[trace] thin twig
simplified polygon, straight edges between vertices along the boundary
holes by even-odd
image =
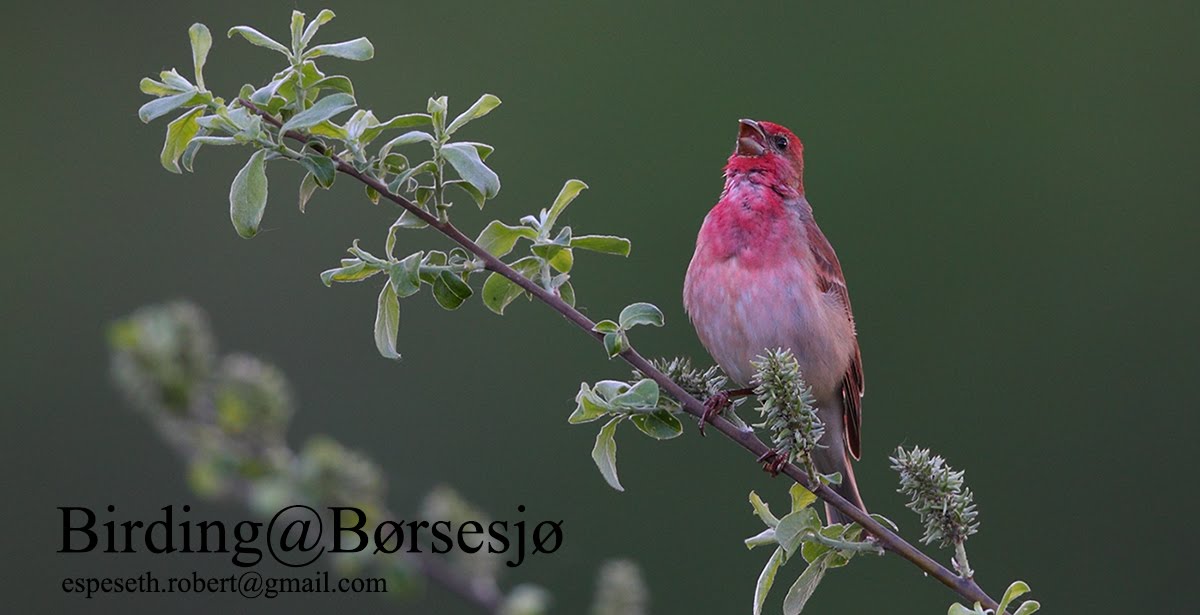
[[[896,553],[971,602],[979,602],[987,608],[996,609],[999,605],[973,579],[960,577],[928,556],[826,486],[812,479],[796,465],[788,463],[780,471],[859,524],[885,549]],[[395,194],[381,181],[334,157],[339,172],[354,178],[419,218],[483,261],[487,269],[508,279],[564,317],[594,339],[601,341],[604,335],[593,330],[594,322],[555,294],[543,288],[482,248],[448,221],[444,222],[401,195]],[[679,402],[684,411],[698,419],[705,415],[705,406],[655,367],[630,345],[618,355],[634,368],[653,380]],[[751,431],[744,431],[724,417],[718,415],[711,418],[711,425],[757,458],[768,452],[768,447]],[[278,128],[282,128],[282,122],[260,109],[248,100],[240,99],[240,103]],[[296,131],[288,131],[284,136],[313,147],[326,154],[325,148]]]

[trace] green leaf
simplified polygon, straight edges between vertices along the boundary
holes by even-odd
[[[319,80],[306,88],[310,91],[314,93],[324,89],[330,89],[352,95],[354,94],[353,84],[348,77],[341,75],[333,75]]]
[[[976,611],[969,608],[958,603],[953,603],[950,607],[947,615],[975,615]]]
[[[363,61],[370,60],[374,55],[374,48],[370,41],[364,37],[338,43],[322,45],[311,48],[303,54],[303,59],[311,59],[323,56],[333,57],[357,61]]]
[[[316,34],[320,27],[335,18],[334,12],[328,9],[322,9],[314,20],[309,23],[302,34],[301,39],[301,47],[306,46]]]
[[[620,326],[615,322],[607,319],[596,323],[592,330],[601,333],[615,333],[620,331]]]
[[[618,477],[616,466],[616,448],[615,435],[616,429],[623,417],[614,417],[602,427],[598,433],[592,453],[592,457],[602,475],[611,487],[619,491],[624,491]]]
[[[418,142],[422,142],[433,143],[434,137],[429,133],[422,131],[410,131],[394,138],[385,143],[380,149],[380,155],[385,156],[394,148]]]
[[[486,201],[486,196],[471,184],[461,180],[453,180],[446,183],[446,185],[452,185],[456,186],[465,192],[470,196],[480,209],[482,209]]]
[[[427,106],[427,112],[432,116],[433,124],[439,130],[444,126],[445,116],[448,105],[448,99],[445,95],[437,98],[429,98]]]
[[[139,119],[145,123],[148,123],[178,108],[187,104],[195,98],[197,93],[194,89],[177,94],[156,99],[149,102],[140,107],[138,113]]]
[[[476,142],[461,142],[463,143],[475,147],[479,154],[482,160],[486,160],[490,154],[494,151],[495,148],[487,144]]]
[[[573,251],[569,248],[563,248],[547,259],[551,267],[560,272],[565,273],[569,272],[573,266]]]
[[[575,292],[570,282],[569,281],[563,283],[557,290],[559,297],[566,303],[572,307],[575,307],[576,303]]]
[[[170,87],[165,84],[149,78],[143,78],[139,83],[139,88],[143,93],[159,97],[175,94],[180,92],[180,90]]]
[[[537,235],[534,231],[526,227],[516,227],[507,225],[499,221],[491,221],[483,230],[475,241],[481,247],[489,253],[499,258],[509,254],[515,246],[519,238],[524,237],[532,240]]]
[[[549,209],[543,231],[548,233],[555,224],[557,219],[562,212],[579,194],[583,190],[588,188],[587,184],[577,179],[571,179],[566,182]]]
[[[399,325],[399,305],[397,297],[390,282],[384,284],[378,297],[377,312],[374,328],[375,342],[378,350],[383,357],[390,359],[400,359],[400,355],[396,349],[396,343]]]
[[[230,192],[230,213],[233,224],[239,235],[245,238],[250,238],[257,234],[267,201],[268,185],[264,167],[265,150],[260,149],[255,152],[233,180]]]
[[[1030,588],[1025,582],[1018,580],[1012,583],[1006,590],[999,603],[999,607],[996,612],[1003,613],[1012,602],[1021,596],[1029,592]]]
[[[522,288],[498,273],[492,273],[485,282],[482,291],[482,300],[485,305],[494,312],[502,315],[509,304],[524,292]],[[529,256],[510,264],[510,266],[529,279],[541,270],[541,260],[536,257]]]
[[[299,191],[299,209],[304,214],[307,203],[318,188],[319,185],[312,173],[307,173],[301,183]]]
[[[369,143],[385,130],[408,128],[427,125],[431,123],[432,119],[429,114],[413,113],[394,117],[386,122],[367,128],[363,133],[361,141],[365,143]]]
[[[321,187],[327,189],[331,187],[335,181],[337,168],[335,162],[327,156],[313,153],[307,155],[299,161],[302,166],[307,169]]]
[[[769,592],[772,587],[779,568],[786,559],[786,554],[782,548],[777,548],[768,560],[757,581],[754,598],[754,602],[753,615],[761,615],[762,607]]]
[[[1031,600],[1023,603],[1016,611],[1013,615],[1030,615],[1040,610],[1040,603],[1037,601]]]
[[[683,426],[679,419],[666,410],[658,410],[651,413],[642,413],[634,414],[630,417],[635,426],[645,434],[658,440],[663,440],[675,438],[683,433]]]
[[[604,335],[603,342],[604,346],[609,358],[613,358],[617,356],[626,349],[627,345],[624,335],[620,333],[609,333]]]
[[[322,282],[327,286],[331,286],[334,282],[345,283],[350,283],[362,281],[380,272],[380,267],[357,258],[343,259],[341,267],[324,271],[320,275]]]
[[[468,284],[462,280],[459,275],[446,271],[442,271],[433,286],[433,295],[441,307],[448,310],[454,310],[461,306],[464,301],[474,293]]]
[[[291,17],[291,25],[290,29],[291,35],[291,44],[293,52],[296,53],[301,49],[301,40],[303,33],[305,22],[305,14],[293,9]]]
[[[801,555],[806,562],[813,562],[819,557],[831,550],[831,547],[813,540],[803,541],[801,548]]]
[[[500,181],[495,172],[484,164],[476,148],[468,144],[460,143],[451,143],[443,146],[440,151],[443,158],[451,164],[462,179],[468,182],[483,194],[487,199],[494,198],[500,190]]]
[[[318,123],[309,129],[310,134],[340,140],[346,140],[348,136],[344,128],[337,125],[330,121],[326,120]]]
[[[631,242],[627,239],[615,236],[599,235],[588,235],[571,238],[571,247],[602,253],[624,256],[629,256],[631,249]]]
[[[235,26],[228,31],[227,35],[230,39],[235,34],[239,34],[249,42],[254,45],[270,49],[278,52],[291,59],[292,56],[289,50],[283,45],[255,29],[248,26]]]
[[[664,323],[664,317],[660,309],[649,303],[642,302],[632,304],[623,309],[618,319],[622,329],[628,330],[634,326],[641,325],[652,325],[658,327],[662,327]]]
[[[165,85],[178,91],[191,91],[196,89],[188,80],[180,75],[174,68],[170,70],[160,72],[160,78]]]
[[[286,132],[290,130],[302,130],[316,125],[354,107],[356,103],[353,96],[338,92],[330,95],[317,101],[312,107],[295,115],[282,126],[281,131]]]
[[[817,496],[812,492],[799,483],[795,483],[788,489],[791,496],[791,510],[794,512],[806,508],[812,504],[817,500]]]
[[[776,527],[776,533],[777,539],[781,546],[786,549],[790,557],[799,548],[804,537],[820,530],[822,526],[819,516],[813,508],[804,508],[784,516]]]
[[[451,122],[446,129],[446,134],[452,134],[464,125],[473,120],[482,117],[500,105],[501,102],[499,98],[490,94],[484,94],[470,107]]]
[[[608,400],[612,406],[629,409],[647,409],[657,407],[659,396],[659,386],[653,379],[645,378],[635,384],[626,391]]]
[[[568,423],[575,424],[590,422],[608,414],[609,410],[597,397],[586,383],[582,383],[580,390],[575,399],[577,406],[568,419]]]
[[[749,500],[752,506],[754,512],[769,528],[776,528],[779,523],[779,519],[772,514],[769,507],[756,492],[751,491],[749,495]]]
[[[395,293],[400,299],[413,295],[419,291],[421,282],[419,275],[421,261],[423,252],[416,252],[394,264],[388,269],[389,277]]]
[[[203,68],[212,45],[212,38],[209,30],[204,24],[196,23],[189,28],[189,35],[191,46],[193,59],[194,73],[198,89],[204,90]]]
[[[897,525],[889,519],[882,515],[875,513],[868,515],[873,519],[878,522],[885,527],[889,528],[892,532],[898,532],[899,530]]]
[[[200,127],[196,120],[204,111],[204,107],[195,107],[177,118],[168,124],[163,148],[160,157],[160,161],[163,167],[172,173],[182,173],[178,162],[192,139],[200,131]]]
[[[221,144],[235,144],[235,139],[227,137],[207,137],[207,131],[201,128],[195,137],[193,137],[186,146],[180,160],[180,164],[185,171],[193,172],[194,159],[201,147],[206,141],[210,143],[214,140],[227,142]]]
[[[784,600],[783,611],[785,615],[799,615],[822,579],[828,567],[829,553],[810,564],[795,582],[790,589]]]
[[[767,528],[758,534],[743,541],[749,551],[759,546],[769,545],[778,546],[775,537],[775,532],[773,528]]]
[[[380,193],[371,186],[367,184],[364,188],[365,193],[367,197],[373,204],[378,205],[381,197]]]

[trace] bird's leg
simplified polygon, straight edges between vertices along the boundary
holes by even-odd
[[[740,388],[742,389],[723,390],[710,397],[704,402],[705,410],[699,422],[699,431],[701,436],[705,435],[705,425],[710,422],[713,417],[719,414],[729,407],[732,398],[747,396],[753,394],[754,388]]]
[[[788,463],[788,454],[773,448],[760,455],[757,461],[763,465],[764,471],[768,472],[772,477],[777,476]]]

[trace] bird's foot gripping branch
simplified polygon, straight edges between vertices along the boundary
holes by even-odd
[[[194,81],[172,70],[141,82],[142,91],[156,98],[138,110],[146,122],[172,113],[160,161],[171,172],[191,171],[196,154],[205,146],[243,146],[252,151],[229,192],[229,215],[239,235],[249,238],[257,234],[268,200],[267,164],[280,161],[301,165],[307,172],[297,192],[301,210],[318,190],[330,190],[339,174],[357,181],[373,203],[385,199],[399,206],[402,213],[386,231],[381,251],[371,252],[353,242],[347,258],[320,276],[326,284],[382,279],[373,336],[383,356],[398,359],[399,301],[429,287],[438,305],[453,310],[478,292],[486,306],[500,315],[515,298],[526,295],[548,306],[636,370],[633,382],[607,381],[581,387],[571,423],[605,419],[592,454],[609,485],[620,489],[615,463],[617,425],[627,420],[651,438],[671,438],[682,434],[681,413],[699,418],[711,415],[703,400],[720,393],[725,382],[717,370],[697,370],[681,361],[652,364],[630,344],[630,330],[639,325],[663,326],[662,312],[650,304],[633,303],[614,320],[593,321],[575,308],[577,296],[571,273],[577,251],[628,256],[631,242],[613,235],[584,235],[558,223],[562,213],[587,185],[570,179],[549,206],[512,224],[493,220],[473,240],[451,222],[452,198],[459,194],[483,208],[500,191],[500,180],[486,162],[495,149],[488,144],[457,140],[461,129],[495,109],[501,100],[486,93],[462,113],[451,117],[446,97],[431,98],[423,112],[400,114],[382,122],[373,112],[358,107],[351,79],[318,68],[326,59],[360,61],[373,57],[373,46],[365,37],[334,44],[312,45],[316,33],[334,17],[327,9],[311,21],[293,11],[288,46],[248,26],[234,27],[228,33],[279,54],[285,65],[262,85],[245,85],[235,97],[220,98],[206,88],[202,72],[213,38],[201,23],[190,28]],[[754,506],[769,530],[747,542],[777,546],[758,584],[754,608],[759,609],[778,567],[797,551],[809,564],[785,600],[785,612],[797,613],[826,570],[845,564],[855,553],[888,551],[900,555],[977,606],[975,611],[955,604],[952,613],[1006,610],[1006,601],[997,602],[980,588],[967,564],[963,542],[974,529],[969,493],[961,492],[961,475],[951,481],[915,452],[898,455],[895,462],[911,474],[902,489],[922,503],[913,507],[936,532],[925,537],[955,546],[954,573],[902,539],[891,525],[862,511],[829,487],[841,477],[819,475],[810,455],[821,443],[820,426],[800,375],[781,354],[765,351],[757,394],[770,446],[736,416],[732,407],[711,418],[711,426],[757,458],[780,460],[771,467],[795,481],[792,512],[777,521],[764,506]],[[430,227],[455,244],[450,250],[394,255],[401,231]],[[851,522],[823,526],[808,504],[819,497]],[[962,525],[948,527],[936,503],[949,502]],[[935,488],[931,494],[914,476],[928,468]],[[1028,601],[1017,610],[1026,615],[1038,607]],[[1015,583],[1006,597],[1023,589]]]

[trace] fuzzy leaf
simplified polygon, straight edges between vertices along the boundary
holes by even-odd
[[[683,433],[683,426],[679,419],[666,410],[658,410],[651,413],[640,413],[631,415],[631,420],[637,428],[645,434],[658,440],[665,440],[675,438]]]
[[[786,554],[782,548],[777,548],[767,562],[757,581],[754,598],[754,602],[753,615],[761,615],[762,607],[769,592],[772,587],[779,568],[786,559]]]
[[[192,51],[194,71],[197,87],[202,90],[205,89],[203,77],[203,68],[212,45],[212,38],[209,30],[204,24],[196,23],[189,28],[189,35]]]
[[[323,56],[333,57],[357,61],[363,61],[370,60],[374,55],[374,47],[367,38],[361,37],[353,40],[338,43],[322,45],[311,48],[303,54],[303,59],[311,59]]]
[[[999,607],[998,612],[1004,612],[1011,603],[1021,596],[1029,592],[1030,588],[1025,582],[1018,580],[1012,583],[1006,590],[999,603]]]
[[[264,166],[265,149],[254,152],[246,164],[238,173],[233,180],[230,191],[231,220],[239,235],[245,238],[250,238],[257,234],[267,201],[268,193],[268,184]]]
[[[499,221],[492,221],[483,230],[475,241],[490,254],[497,257],[503,257],[511,252],[519,238],[524,237],[532,240],[537,234],[529,227],[516,227],[507,225]]]
[[[604,346],[609,358],[613,358],[617,356],[626,349],[627,345],[624,335],[618,332],[605,334],[603,341]]]
[[[599,235],[582,236],[571,238],[571,247],[602,253],[618,255],[627,257],[630,253],[631,249],[631,242],[627,239],[615,236]]]
[[[167,130],[163,148],[160,157],[160,161],[163,167],[172,173],[182,173],[178,162],[193,138],[200,131],[200,127],[196,120],[204,111],[204,107],[195,107],[169,123]]]
[[[626,391],[610,399],[610,404],[618,408],[635,409],[647,409],[656,407],[659,397],[659,386],[653,379],[645,378],[635,384]]]
[[[500,180],[494,171],[484,164],[476,148],[469,144],[461,143],[450,143],[441,148],[441,154],[454,168],[461,178],[475,187],[488,199],[494,198],[500,190]]]
[[[388,270],[390,282],[397,297],[404,298],[419,292],[421,281],[419,275],[420,266],[423,253],[417,252],[390,266]]]
[[[749,495],[749,500],[752,506],[754,512],[769,528],[776,528],[779,523],[779,519],[772,514],[769,507],[756,492],[751,491]]]
[[[492,273],[485,282],[482,291],[482,300],[486,306],[494,312],[502,315],[509,304],[524,292],[522,288],[498,273]],[[532,277],[541,269],[541,261],[537,257],[529,256],[510,264],[510,266],[526,277]]]
[[[568,419],[568,423],[573,424],[579,424],[593,421],[606,415],[610,411],[597,397],[586,383],[582,383],[580,390],[575,399],[577,406]]]
[[[549,209],[543,231],[548,233],[555,223],[562,211],[578,196],[580,192],[588,187],[585,183],[577,179],[571,179],[564,183],[562,188]]]
[[[467,123],[475,119],[482,117],[490,112],[501,104],[500,98],[490,94],[484,94],[470,107],[451,122],[446,129],[446,134],[452,134],[457,130]]]
[[[597,322],[594,326],[592,330],[601,333],[616,333],[620,331],[620,326],[615,322],[608,319]]]
[[[312,127],[341,113],[354,107],[356,103],[353,96],[338,92],[330,95],[317,101],[312,107],[295,115],[282,126],[281,131],[286,132],[290,130],[300,130]]]
[[[446,271],[442,271],[433,286],[433,294],[436,300],[444,309],[453,310],[461,306],[473,293],[469,285],[461,279],[459,275]]]
[[[319,187],[319,185],[312,173],[307,173],[303,179],[299,191],[299,209],[303,214],[308,202]]]
[[[784,615],[799,615],[822,579],[828,567],[828,559],[832,553],[823,556],[810,564],[791,587],[784,601],[783,609]]]
[[[321,187],[327,189],[332,186],[336,177],[337,167],[333,160],[326,156],[315,154],[308,154],[298,162],[306,169],[307,169]]]
[[[378,350],[383,357],[390,359],[401,359],[396,347],[399,324],[399,306],[397,297],[390,282],[384,284],[378,297],[377,312],[374,329],[375,342]]]
[[[791,496],[791,510],[794,512],[806,508],[812,504],[817,500],[817,496],[812,492],[799,483],[795,483],[788,489]]]
[[[380,272],[380,268],[376,265],[365,262],[357,258],[343,260],[341,267],[324,271],[320,275],[322,282],[327,286],[331,286],[333,282],[350,283],[362,281]]]
[[[1041,609],[1038,601],[1031,600],[1023,603],[1016,611],[1013,615],[1031,615]]]
[[[813,508],[804,508],[784,516],[779,522],[775,529],[778,542],[788,552],[789,556],[793,555],[800,546],[804,537],[820,530],[822,526],[819,516]]]
[[[301,47],[306,46],[316,34],[320,27],[335,18],[334,12],[328,9],[323,9],[308,25],[303,32],[301,38]]]
[[[642,302],[632,304],[623,309],[618,320],[621,327],[626,330],[638,325],[652,325],[658,327],[662,327],[664,323],[664,317],[660,309],[652,304]]]
[[[138,113],[139,119],[145,123],[148,123],[190,102],[196,97],[198,93],[194,89],[177,94],[167,96],[150,101],[139,108]]]
[[[599,470],[606,481],[611,487],[619,491],[625,491],[619,480],[616,467],[616,448],[615,435],[616,429],[623,417],[614,417],[599,430],[592,453],[592,457]]]
[[[291,58],[291,53],[285,46],[255,29],[248,26],[235,26],[228,31],[227,36],[231,39],[234,34],[238,34],[254,45],[270,49],[279,52],[287,57]]]

